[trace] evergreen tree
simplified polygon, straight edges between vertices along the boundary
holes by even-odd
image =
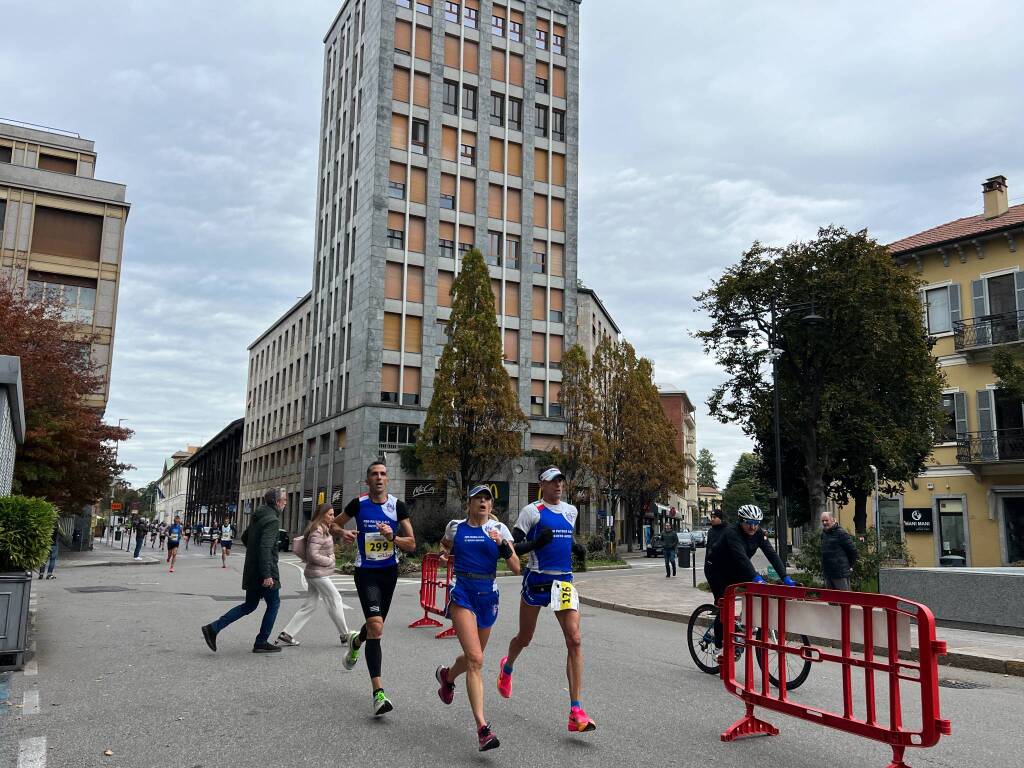
[[[716,462],[710,450],[706,448],[702,448],[698,453],[697,462],[697,471],[698,485],[708,487],[717,488],[716,469]]]
[[[567,498],[575,502],[579,491],[589,485],[592,474],[590,465],[592,436],[594,432],[592,423],[594,396],[591,380],[590,364],[582,347],[574,345],[563,356],[561,369],[562,373],[560,400],[562,415],[566,425],[560,448],[552,451],[552,463],[559,467],[565,475]]]
[[[493,479],[507,461],[521,454],[524,429],[528,423],[519,406],[517,394],[503,365],[502,341],[496,319],[495,301],[486,264],[480,252],[474,248],[462,259],[462,269],[454,283],[452,312],[446,328],[447,340],[434,381],[433,396],[417,442],[417,453],[425,469],[435,477],[455,484],[463,501],[472,483]]]

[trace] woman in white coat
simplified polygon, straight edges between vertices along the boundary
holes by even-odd
[[[300,607],[277,638],[277,644],[285,646],[299,646],[296,636],[316,610],[322,599],[329,615],[338,629],[342,645],[347,647],[356,633],[350,632],[345,618],[340,594],[330,578],[335,572],[335,541],[331,531],[334,527],[334,510],[330,504],[322,504],[304,533],[305,562],[304,575],[307,581],[307,595]]]

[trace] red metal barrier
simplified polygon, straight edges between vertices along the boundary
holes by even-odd
[[[420,605],[424,610],[424,616],[408,626],[411,628],[428,627],[442,627],[443,623],[430,617],[430,613],[444,617],[445,609],[452,584],[452,577],[454,573],[454,556],[448,556],[444,562],[440,560],[440,555],[436,553],[429,553],[424,556],[421,563]],[[454,626],[435,634],[435,638],[446,638],[455,637]],[[443,562],[445,569],[445,576],[443,580],[438,578],[438,571]],[[443,601],[439,604],[437,600],[439,589],[443,589]]]
[[[865,593],[741,583],[728,588],[720,606],[724,637],[720,674],[727,690],[746,702],[746,715],[722,734],[722,742],[753,735],[778,735],[778,729],[754,716],[755,705],[888,744],[894,755],[888,768],[907,768],[903,758],[907,746],[931,747],[951,731],[950,722],[939,717],[938,657],[946,652],[946,643],[936,639],[935,618],[926,606],[892,596]],[[835,713],[793,701],[786,683],[786,662],[790,657],[818,664],[833,663],[841,666],[844,713]],[[802,610],[801,602],[836,606],[839,622],[838,649],[788,642],[786,633],[811,634],[804,626],[787,626],[787,605],[791,614]],[[901,625],[905,627],[908,619],[916,621],[918,637],[916,661],[900,658],[899,640]],[[770,688],[768,673],[762,672],[756,681],[754,669],[755,652],[767,663],[769,651],[778,653],[778,689]],[[875,676],[883,675],[881,682],[888,690],[888,725],[881,722],[877,712]],[[920,731],[905,730],[903,704],[920,701]],[[854,671],[863,674],[864,717],[854,716]],[[737,680],[737,645],[745,646],[743,682]],[[901,697],[900,683],[919,685],[919,697]],[[736,628],[737,599],[743,602],[743,627]],[[862,640],[863,652],[854,654],[854,634]],[[774,639],[769,631],[755,632],[755,626],[778,630]],[[884,655],[876,657],[876,642],[887,648]],[[860,624],[851,624],[851,612],[859,614]],[[876,625],[882,636],[876,637]]]

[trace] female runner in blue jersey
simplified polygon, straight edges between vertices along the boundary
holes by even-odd
[[[491,517],[493,498],[487,485],[477,485],[470,490],[467,519],[450,521],[441,544],[444,558],[449,553],[453,556],[456,581],[450,592],[447,610],[463,650],[451,667],[439,666],[435,673],[439,686],[438,695],[446,705],[453,701],[456,677],[466,673],[466,687],[477,729],[479,751],[497,748],[499,743],[484,715],[482,669],[484,651],[498,613],[499,593],[495,584],[497,560],[504,558],[513,573],[520,574],[520,563],[512,546],[513,536],[507,527]]]

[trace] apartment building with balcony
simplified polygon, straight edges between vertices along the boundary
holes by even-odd
[[[942,441],[936,445],[925,472],[898,494],[879,499],[880,526],[904,537],[917,565],[999,566],[1024,561],[1024,402],[1000,388],[992,369],[992,353],[1003,348],[1020,357],[1024,351],[1024,271],[1020,270],[1024,241],[1024,205],[1008,206],[1007,179],[998,175],[983,182],[982,213],[952,221],[902,239],[888,246],[899,265],[921,278],[922,321],[928,334],[935,340],[933,351],[947,379],[941,402],[948,419]]]
[[[429,404],[451,304],[450,290],[465,251],[477,247],[488,261],[507,368],[530,422],[523,449],[550,449],[564,431],[559,405],[561,354],[575,335],[579,41],[577,0],[462,0],[347,0],[324,38],[324,67],[310,353],[304,432],[303,494],[307,498],[355,495],[362,488],[368,462],[412,443]],[[527,500],[529,473],[508,476],[513,509]]]
[[[48,302],[63,301],[65,318],[76,323],[81,333],[83,354],[88,356],[102,378],[100,388],[85,399],[90,406],[104,411],[109,393],[110,373],[125,226],[130,207],[125,198],[125,185],[95,179],[97,159],[94,143],[71,133],[0,120],[0,280],[38,300]]]
[[[305,406],[307,373],[310,355],[311,321],[311,294],[308,293],[279,318],[248,347],[249,359],[240,471],[239,508],[246,515],[262,504],[263,493],[270,487],[284,488],[288,495],[288,505],[281,514],[281,526],[293,534],[304,526],[303,507],[309,513],[315,501],[311,496],[303,502],[301,486],[303,410]]]
[[[685,525],[691,529],[700,522],[698,487],[697,482],[697,454],[695,408],[686,391],[669,386],[659,389],[659,396],[664,413],[675,430],[676,436],[674,446],[684,459],[684,471],[685,491],[680,494],[669,494],[667,504],[670,509],[675,509]]]

